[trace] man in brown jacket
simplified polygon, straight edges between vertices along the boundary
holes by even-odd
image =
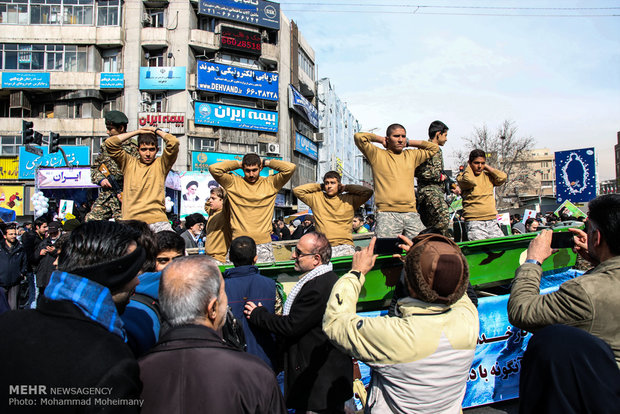
[[[542,272],[541,263],[553,254],[551,247],[552,230],[545,230],[532,241],[528,249],[526,262],[517,269],[508,304],[508,314],[510,322],[515,326],[532,332],[552,324],[565,324],[580,328],[603,340],[612,348],[616,361],[620,368],[620,325],[618,317],[620,313],[620,194],[602,195],[589,202],[589,212],[585,232],[578,229],[569,229],[574,233],[575,249],[581,256],[597,267],[580,276],[563,283],[557,291],[541,296],[538,291]]]

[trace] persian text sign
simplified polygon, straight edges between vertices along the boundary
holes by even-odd
[[[140,112],[138,115],[138,122],[140,127],[150,126],[160,128],[168,128],[171,134],[183,134],[185,131],[185,113],[169,113],[147,112]]]
[[[206,152],[192,151],[192,171],[201,171],[208,172],[209,165],[224,161],[236,160],[237,161],[242,161],[244,154],[221,153],[215,152]],[[277,173],[279,171],[266,167],[260,171],[260,176],[266,177]],[[243,170],[240,168],[233,171],[240,176],[244,176]],[[261,157],[266,160],[272,159],[279,160],[283,159],[280,157]]]
[[[318,145],[311,140],[300,133],[296,132],[295,134],[296,138],[295,143],[295,151],[299,152],[305,155],[314,160],[318,160]]]
[[[198,13],[258,26],[276,29],[280,28],[280,4],[275,2],[260,0],[200,0]]]
[[[596,197],[596,165],[594,148],[577,149],[565,151],[555,152],[556,197],[558,202],[562,202],[568,200],[574,203],[587,202]]]
[[[124,73],[100,73],[100,89],[111,88],[115,89],[120,88],[124,88]]]
[[[239,68],[231,66],[208,62],[203,61],[199,61],[197,72],[197,89],[227,94],[277,101],[278,95],[279,75],[276,73],[265,72],[256,70]]]
[[[37,175],[37,184],[38,188],[54,189],[65,188],[95,188],[99,186],[91,182],[90,167],[61,167],[59,168],[39,168]]]
[[[200,102],[195,102],[195,115],[194,123],[197,124],[252,130],[273,132],[277,132],[278,124],[278,113],[276,112],[233,106]]]
[[[10,157],[6,158],[0,158],[0,179],[5,180],[17,180],[18,178],[19,162],[17,157]]]
[[[50,85],[50,73],[41,73],[19,72],[2,72],[2,88],[38,88],[49,89]]]
[[[140,70],[139,85],[139,89],[144,90],[180,90],[185,89],[186,83],[186,67],[141,67]]]
[[[316,128],[320,127],[319,126],[319,122],[318,111],[316,107],[291,85],[289,85],[289,108],[294,110],[304,117],[310,124]]]
[[[42,156],[27,152],[24,147],[20,147],[19,160],[19,179],[35,179],[35,171],[37,167],[57,167],[65,166],[64,160],[60,152],[49,154],[47,146],[36,146],[44,151]],[[68,160],[73,166],[82,166],[90,164],[90,152],[88,146],[61,146],[65,152]]]

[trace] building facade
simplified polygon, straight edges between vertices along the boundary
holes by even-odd
[[[196,160],[207,155],[240,157],[251,152],[295,162],[299,171],[278,198],[277,206],[285,212],[293,206],[291,186],[315,180],[318,155],[316,140],[318,129],[316,74],[313,50],[303,37],[296,25],[281,14],[278,3],[261,0],[233,7],[229,1],[200,1],[79,0],[0,0],[0,69],[2,77],[0,100],[1,167],[16,162],[19,170],[26,167],[20,161],[22,120],[34,121],[34,129],[44,134],[59,132],[63,148],[84,147],[88,149],[87,161],[79,160],[80,165],[88,164],[96,157],[106,136],[103,114],[110,110],[121,110],[129,117],[129,131],[146,125],[166,128],[180,139],[180,152],[173,169],[180,172],[204,169]],[[18,170],[18,178],[2,175],[3,184],[25,185],[24,196],[27,202],[33,182]],[[39,165],[54,164],[44,157],[37,161]],[[36,162],[27,166],[36,169]]]
[[[527,185],[521,186],[518,190],[518,197],[547,196],[555,196],[555,157],[554,152],[547,148],[535,149],[530,151],[530,155],[521,168],[523,171],[527,171],[528,176]]]

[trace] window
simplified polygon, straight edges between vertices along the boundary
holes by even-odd
[[[81,137],[62,137],[62,135],[59,139],[59,145],[80,145],[81,143]]]
[[[161,28],[165,27],[165,9],[147,8],[145,12],[149,15],[150,19],[148,26],[152,27]]]
[[[93,24],[93,13],[94,9],[93,4],[93,0],[63,0],[64,6],[63,8],[64,24],[91,25]]]
[[[67,118],[81,118],[82,116],[82,103],[80,102],[69,102],[67,105]]]
[[[143,112],[166,112],[166,93],[154,93],[142,92],[142,106]]]
[[[0,24],[19,24],[24,25],[29,23],[28,15],[28,7],[27,0],[2,0],[0,3]]]
[[[120,14],[121,9],[119,0],[97,0],[97,26],[119,26]]]
[[[297,159],[297,173],[301,179],[300,182],[312,182],[316,181],[316,165],[313,160],[301,154],[298,154]]]
[[[110,50],[106,50],[102,51],[102,72],[119,72],[120,68],[120,58],[121,54],[119,49],[112,49]]]
[[[0,44],[0,69],[15,70],[33,70],[76,72],[85,72],[87,67],[87,46],[63,45],[41,45],[19,44]]]
[[[146,66],[151,67],[161,67],[165,66],[164,61],[164,55],[165,51],[163,49],[161,50],[153,51],[149,51],[145,52]]]
[[[19,155],[19,149],[22,144],[22,137],[19,135],[12,136],[2,136],[0,142],[0,155]]]
[[[195,151],[211,152],[215,151],[215,144],[216,140],[209,138],[190,138],[190,150]]]
[[[314,64],[306,53],[300,48],[298,48],[298,63],[300,68],[313,80],[315,79],[314,68]]]
[[[239,63],[245,66],[253,69],[262,70],[262,67],[257,60],[249,58],[243,57],[227,54],[221,54],[220,59],[222,63],[229,63],[233,64],[235,63]]]
[[[199,15],[198,20],[198,24],[197,28],[201,30],[212,32],[215,32],[216,20],[216,19],[212,17]]]
[[[47,25],[52,24],[60,24],[62,20],[62,8],[60,0],[31,0],[30,11],[30,24],[43,24]]]
[[[256,153],[257,151],[257,144],[242,144],[228,143],[220,142],[220,146],[219,150],[222,152],[237,153],[237,154]]]

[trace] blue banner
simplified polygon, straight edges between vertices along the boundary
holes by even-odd
[[[568,200],[574,203],[588,202],[596,197],[597,192],[596,183],[596,164],[594,148],[577,149],[565,151],[555,152],[556,199],[558,203]]]
[[[124,73],[100,73],[100,89],[109,88],[124,88]]]
[[[2,88],[37,88],[50,89],[50,73],[14,72],[2,72]]]
[[[252,130],[273,132],[277,132],[278,126],[278,112],[218,104],[214,104],[201,102],[196,102],[195,105],[194,123],[197,124]]]
[[[319,122],[318,111],[316,107],[291,85],[289,85],[289,107],[297,112],[305,118],[310,124],[316,128],[320,127],[319,126]]]
[[[208,62],[203,61],[199,61],[197,72],[197,89],[227,94],[277,101],[278,95],[279,75],[276,73],[265,72],[256,70],[239,68],[231,66]]]
[[[184,90],[186,86],[186,67],[140,67],[139,88],[141,90]]]
[[[279,29],[280,25],[280,4],[275,2],[260,0],[200,0],[198,13],[253,25],[275,29]]]
[[[318,145],[311,140],[300,133],[296,132],[295,146],[294,150],[303,154],[314,160],[318,160]]]
[[[60,152],[49,154],[47,146],[36,146],[43,151],[43,155],[41,156],[27,152],[24,147],[19,147],[19,173],[18,177],[20,180],[25,179],[35,179],[35,172],[37,167],[63,167],[65,164],[62,154]],[[74,166],[85,166],[90,165],[90,150],[89,146],[63,146],[60,147],[65,151],[68,161]]]
[[[192,171],[208,171],[209,165],[224,161],[236,160],[237,161],[242,161],[244,154],[221,153],[213,152],[204,152],[192,151]],[[267,167],[261,170],[260,176],[266,177],[278,173],[278,171]],[[242,168],[233,171],[238,175],[243,177],[244,175]],[[264,160],[271,159],[282,160],[282,157],[260,157]]]

